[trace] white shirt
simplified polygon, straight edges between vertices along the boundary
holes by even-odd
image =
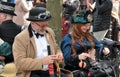
[[[43,58],[47,56],[48,56],[48,52],[47,48],[48,44],[47,40],[45,36],[41,36],[43,37],[39,36],[38,39],[34,33],[33,31],[33,35],[35,39],[36,47],[37,47],[36,50],[37,48],[36,54],[36,58]],[[41,70],[48,70],[48,65],[43,65],[43,69]]]

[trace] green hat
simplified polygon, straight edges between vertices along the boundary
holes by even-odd
[[[82,10],[78,11],[74,16],[73,14],[72,23],[80,23],[84,24],[89,23],[91,22],[93,18],[92,19],[91,11],[87,9]]]

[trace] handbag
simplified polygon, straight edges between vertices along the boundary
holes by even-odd
[[[74,77],[87,77],[87,72],[80,70],[74,70],[73,72],[72,70],[73,76]]]
[[[106,60],[101,60],[103,61],[99,61],[91,65],[92,66],[89,70],[89,72],[90,76],[88,77],[118,77],[116,72],[115,67],[111,62]]]
[[[70,71],[63,68],[60,68],[59,64],[56,60],[55,62],[57,69],[57,77],[73,77],[73,73]]]
[[[73,76],[72,72],[63,68],[60,68],[60,76],[58,77],[73,77]]]

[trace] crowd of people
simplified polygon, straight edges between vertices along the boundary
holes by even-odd
[[[111,53],[109,49],[110,48],[105,47],[103,43],[101,41],[99,33],[108,31],[111,27],[111,22],[112,18],[116,21],[116,25],[111,29],[115,28],[116,29],[111,32],[118,30],[116,34],[116,39],[112,39],[119,42],[119,14],[116,14],[119,12],[118,5],[119,0],[63,0],[62,13],[62,18],[60,22],[62,21],[62,36],[60,42],[60,46],[56,43],[55,34],[53,30],[48,26],[49,22],[49,21],[52,17],[50,11],[48,11],[46,7],[47,0],[4,0],[0,1],[0,62],[2,62],[2,67],[0,67],[0,76],[7,77],[97,77],[95,76],[90,76],[89,71],[93,64],[94,63],[105,56],[107,56]],[[109,71],[103,70],[104,71],[99,77],[103,76],[104,77],[108,77],[109,73],[111,77],[118,77]],[[68,75],[62,71],[60,73],[60,68],[64,68],[67,72],[70,72],[70,75]],[[12,71],[13,75],[8,75],[11,74],[10,70],[14,70]],[[58,66],[61,64],[65,66],[62,67]],[[114,68],[109,68],[109,70],[114,70]],[[8,66],[12,66],[12,68],[8,68]],[[76,75],[76,70],[79,70]]]

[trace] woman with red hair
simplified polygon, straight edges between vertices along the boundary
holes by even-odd
[[[67,69],[71,71],[78,70],[82,71],[83,69],[85,74],[86,73],[87,75],[88,70],[90,67],[90,60],[95,60],[96,56],[97,53],[97,57],[101,56],[105,54],[106,56],[109,52],[108,51],[104,51],[104,53],[101,49],[103,48],[103,44],[95,39],[93,35],[91,34],[90,29],[90,25],[91,25],[90,23],[92,19],[91,16],[90,11],[84,10],[80,10],[80,12],[78,12],[74,17],[73,15],[72,24],[72,29],[70,33],[64,36],[61,42],[61,49],[63,53],[65,64],[65,69]],[[81,75],[80,73],[81,77],[88,77],[86,76],[82,76],[82,73]],[[74,77],[80,77],[75,75]]]

